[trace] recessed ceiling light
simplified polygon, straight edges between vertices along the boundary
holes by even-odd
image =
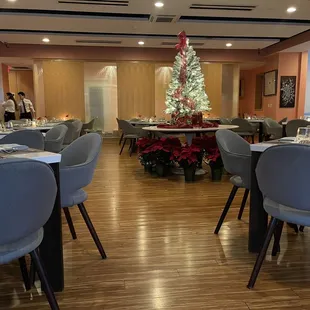
[[[231,47],[232,45],[232,43],[228,43],[227,42],[226,47]]]
[[[139,41],[138,44],[142,46],[143,45],[146,43],[143,41]]]
[[[6,0],[9,2],[16,2],[16,0]]]
[[[155,6],[159,8],[162,8],[164,5],[164,3],[160,1],[156,2],[155,1]]]
[[[289,7],[287,10],[288,13],[292,13],[296,12],[297,8],[295,7]]]
[[[48,38],[44,38],[41,40],[45,43],[49,43],[50,41],[50,39]]]

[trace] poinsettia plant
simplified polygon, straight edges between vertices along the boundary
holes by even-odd
[[[181,143],[179,139],[175,138],[165,138],[157,139],[141,138],[137,143],[139,150],[139,155],[140,161],[142,165],[153,165],[161,163],[166,165],[170,165],[173,159],[173,150],[181,147]]]
[[[201,153],[201,149],[193,144],[191,145],[186,144],[180,148],[174,150],[173,155],[175,159],[175,161],[177,161],[181,167],[185,168],[191,166],[197,166],[199,162],[199,156]]]
[[[192,143],[198,147],[204,150],[205,154],[205,160],[208,165],[215,167],[221,167],[224,165],[223,164],[220,152],[216,141],[216,137],[214,136],[208,136],[206,135],[200,138],[195,138]]]

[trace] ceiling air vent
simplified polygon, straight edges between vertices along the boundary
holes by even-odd
[[[177,42],[162,42],[161,45],[164,46],[174,46],[179,43]],[[202,46],[205,44],[201,42],[190,42],[190,45],[195,46]]]
[[[93,5],[104,6],[125,7],[127,7],[129,6],[129,1],[125,0],[59,0],[58,3],[61,4],[73,4],[90,5],[95,6]]]
[[[149,20],[151,21],[149,22],[162,23],[172,23],[177,21],[179,17],[180,16],[172,15],[158,15],[156,16],[152,15]]]
[[[122,42],[123,41],[113,40],[76,40],[76,43],[80,43],[93,44],[121,44]]]
[[[227,11],[251,11],[256,8],[256,6],[240,5],[215,5],[209,4],[211,5],[205,4],[191,4],[190,9],[210,10]]]

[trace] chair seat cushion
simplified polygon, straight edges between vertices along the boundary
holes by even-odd
[[[239,131],[241,132],[236,131],[237,134],[241,136],[250,136],[256,134],[253,132],[243,132]]]
[[[8,263],[25,255],[28,254],[37,248],[41,243],[43,239],[44,231],[43,233],[43,228],[42,228],[37,231],[26,237],[14,243],[2,245],[0,245],[0,264],[4,264]]]
[[[282,221],[304,226],[310,226],[310,211],[301,210],[280,204],[266,197],[264,200],[264,208],[268,214]]]
[[[230,182],[235,186],[239,187],[240,188],[244,188],[246,187],[241,177],[239,176],[235,176],[237,175],[233,176],[230,178]]]
[[[137,139],[140,137],[138,135],[132,134],[126,134],[125,133],[124,138],[131,139]]]
[[[86,192],[82,189],[80,189],[72,194],[64,193],[66,192],[61,192],[61,206],[64,207],[71,207],[84,202],[86,201],[88,196]]]

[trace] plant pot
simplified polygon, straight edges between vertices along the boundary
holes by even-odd
[[[161,163],[157,163],[159,164],[156,164],[156,173],[157,173],[159,177],[164,177],[168,174],[169,168],[170,167],[166,165]]]
[[[223,171],[223,167],[212,167],[211,165],[211,171],[212,181],[221,181],[222,179]]]
[[[184,167],[184,170],[185,182],[194,182],[195,180],[196,166],[190,166],[188,167]]]

